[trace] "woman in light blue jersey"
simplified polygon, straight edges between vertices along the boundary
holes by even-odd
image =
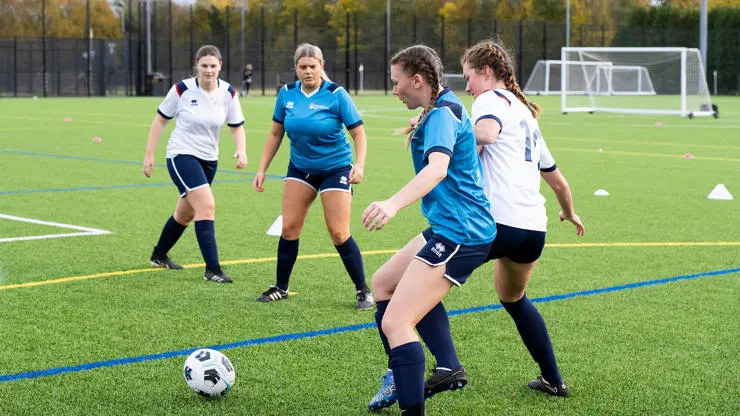
[[[243,169],[247,164],[245,144],[244,118],[237,93],[231,85],[217,78],[222,64],[220,51],[215,46],[205,45],[196,52],[196,63],[197,76],[180,81],[173,86],[164,100],[159,106],[150,129],[143,167],[144,174],[148,177],[152,176],[155,149],[164,128],[171,119],[176,118],[176,125],[167,143],[167,169],[180,194],[174,213],[167,221],[149,260],[153,266],[174,269],[183,269],[168,257],[168,253],[178,240],[190,222],[194,221],[197,240],[206,265],[203,279],[220,283],[229,283],[233,280],[221,270],[215,238],[215,201],[210,186],[217,171],[220,131],[224,122],[229,126],[236,146],[236,169]]]
[[[374,304],[372,294],[366,285],[361,253],[350,232],[350,216],[353,184],[358,184],[363,180],[366,151],[366,138],[362,120],[351,98],[345,89],[325,77],[322,51],[314,45],[301,44],[295,52],[295,69],[299,80],[281,87],[276,101],[272,125],[253,185],[258,192],[264,192],[265,173],[279,148],[286,132],[290,140],[290,161],[285,181],[282,204],[282,231],[278,246],[276,282],[256,299],[261,302],[271,302],[288,298],[288,283],[298,254],[299,238],[307,213],[316,196],[320,194],[327,226],[331,238],[355,286],[355,308],[359,310],[370,309]],[[344,130],[345,126],[355,142],[356,158],[353,163],[351,147]]]
[[[382,229],[397,212],[421,198],[421,211],[431,225],[387,261],[373,276],[372,283],[377,302],[376,319],[380,336],[389,359],[389,367],[380,390],[367,407],[374,409],[385,407],[397,400],[405,415],[420,415],[424,413],[424,382],[425,360],[423,349],[414,331],[415,327],[438,361],[435,372],[464,381],[465,371],[457,360],[452,341],[446,312],[441,302],[452,286],[462,285],[475,269],[485,261],[496,234],[496,229],[483,188],[483,177],[472,126],[462,103],[449,89],[442,87],[442,63],[434,50],[425,46],[412,46],[397,53],[391,60],[391,77],[394,93],[410,110],[422,107],[424,111],[416,128],[408,137],[416,176],[389,200],[371,203],[363,214],[363,224],[369,231]],[[385,390],[395,383],[395,392]]]

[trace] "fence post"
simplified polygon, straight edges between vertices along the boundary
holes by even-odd
[[[355,86],[355,95],[359,95],[358,86],[358,80],[359,76],[358,71],[358,14],[356,11],[354,14],[354,52]]]
[[[605,26],[603,23],[601,26],[601,46],[604,47],[605,45]]]
[[[543,60],[547,60],[547,22],[543,21],[542,35],[543,41]]]
[[[386,10],[385,19],[385,31],[384,54],[384,91],[385,95],[388,95],[389,66],[390,64],[389,56],[390,52],[390,7],[390,1],[388,1]]]
[[[469,18],[467,22],[467,45],[469,49],[472,45],[472,18]]]
[[[413,18],[412,23],[412,32],[413,30],[412,39],[412,43],[416,45],[417,39],[417,17],[416,10],[414,10]]]
[[[91,90],[92,84],[92,61],[91,57],[92,53],[92,38],[90,16],[90,0],[86,0],[86,25],[85,27],[87,43],[87,71],[86,69],[87,77],[86,82],[87,92],[87,96],[90,97],[92,92]]]
[[[518,46],[518,56],[516,65],[518,69],[518,73],[517,77],[520,83],[523,79],[523,44],[524,46],[523,37],[523,25],[524,21],[523,19],[519,21]]]
[[[350,13],[348,10],[346,13],[345,44],[345,84],[347,91],[349,91],[350,85],[350,74],[351,70],[350,63],[351,65],[350,58],[351,60],[350,53]]]
[[[18,92],[18,77],[17,58],[18,40],[16,36],[13,39],[13,96],[17,98]]]
[[[231,74],[230,46],[230,6],[227,5],[225,8],[225,42],[226,74],[227,83],[228,82],[233,84],[230,74]]]
[[[159,3],[155,0],[151,4],[152,9],[151,16],[151,43],[152,69],[151,67],[152,73],[151,75],[159,70],[158,61],[159,56],[157,52],[157,46],[158,40],[157,34],[158,30],[157,15],[157,8],[156,4]],[[150,91],[154,96],[153,91],[153,86]]]
[[[192,3],[190,6],[190,40],[189,38],[190,44],[190,64],[188,65],[194,65],[195,60],[194,55],[195,51],[194,50],[194,6]]]
[[[46,54],[47,50],[46,45],[46,22],[45,5],[46,1],[42,0],[42,10],[41,14],[42,24],[42,85],[43,97],[47,97],[47,63]]]
[[[260,7],[260,58],[261,80],[261,92],[264,97],[265,93],[265,14],[264,7]]]
[[[174,84],[173,73],[173,42],[172,38],[173,34],[172,27],[172,0],[168,0],[168,18],[169,22],[168,27],[168,60],[169,64],[168,68],[169,76],[169,80],[170,84]]]
[[[440,15],[440,43],[441,41],[440,48],[440,54],[441,60],[444,66],[445,60],[445,20],[443,15]]]

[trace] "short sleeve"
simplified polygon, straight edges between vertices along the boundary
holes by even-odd
[[[226,121],[229,127],[238,127],[244,125],[244,118],[242,108],[239,100],[239,96],[233,88],[234,87],[229,88],[230,97],[230,101],[229,101],[227,117]]]
[[[176,116],[177,113],[180,95],[175,84],[172,86],[164,100],[160,104],[158,107],[157,113],[167,120],[169,120]]]
[[[497,95],[493,90],[480,95],[474,102],[472,108],[472,122],[474,126],[481,120],[486,119],[492,119],[500,125],[500,129],[503,130],[503,125],[502,120],[509,106],[507,99],[505,97]]]
[[[540,171],[545,172],[551,172],[556,170],[557,168],[555,161],[548,148],[544,139],[545,138],[540,138],[537,143],[539,147],[540,159],[539,165]]]
[[[427,119],[424,123],[424,161],[427,162],[430,154],[436,152],[440,152],[446,154],[451,158],[456,141],[457,134],[461,123],[455,116],[449,107],[439,107],[432,110],[427,117]]]
[[[349,130],[353,129],[363,124],[361,117],[352,99],[346,89],[339,87],[335,93],[338,101],[339,111],[339,116],[341,121],[346,127]]]
[[[279,92],[276,101],[272,120],[277,123],[284,124],[285,116],[285,109],[284,105],[285,95],[287,92],[287,87],[282,87]]]

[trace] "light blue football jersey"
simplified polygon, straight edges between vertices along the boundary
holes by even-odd
[[[286,132],[291,141],[290,160],[298,169],[309,174],[321,174],[350,165],[352,161],[352,150],[343,126],[350,130],[364,124],[353,101],[345,89],[339,85],[330,81],[322,80],[321,86],[309,94],[304,93],[298,81],[288,84],[281,88],[276,101],[273,117],[273,121],[283,124]]]
[[[440,94],[435,106],[424,119],[413,135],[411,143],[412,158],[417,175],[427,164],[429,155],[434,152],[441,152],[451,156],[446,177],[429,193],[422,198],[421,208],[433,231],[460,245],[480,245],[492,242],[496,235],[495,223],[490,213],[489,202],[484,192],[484,183],[482,169],[477,151],[473,128],[463,104],[449,89],[445,88]]]

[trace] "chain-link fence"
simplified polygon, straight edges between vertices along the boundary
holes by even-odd
[[[388,56],[405,46],[421,42],[434,48],[441,54],[447,73],[461,73],[459,58],[465,48],[481,39],[494,38],[502,41],[517,64],[517,76],[523,85],[539,59],[560,59],[560,48],[565,45],[565,25],[559,22],[525,21],[516,22],[477,18],[464,21],[445,21],[442,17],[430,18],[418,16],[411,11],[395,13],[387,26],[385,14],[346,13],[339,26],[312,25],[296,12],[278,14],[260,9],[245,10],[228,8],[218,17],[218,26],[212,20],[208,31],[199,28],[193,9],[181,11],[173,18],[172,3],[153,2],[150,30],[147,34],[144,2],[128,10],[123,39],[0,38],[0,96],[163,95],[172,83],[193,75],[193,58],[198,46],[212,43],[221,49],[223,58],[222,78],[237,86],[241,85],[243,68],[247,63],[253,66],[252,94],[274,94],[279,86],[294,79],[293,53],[298,43],[311,42],[322,48],[328,77],[346,86],[351,93],[389,92]],[[571,46],[698,46],[698,32],[676,29],[659,30],[639,27],[610,28],[594,25],[573,25],[571,29]],[[723,43],[723,49],[714,54],[710,43],[707,84],[712,85],[712,71],[720,71],[719,93],[737,94],[740,88],[740,31],[736,30],[733,40]],[[388,33],[390,37],[390,49],[385,45]]]

